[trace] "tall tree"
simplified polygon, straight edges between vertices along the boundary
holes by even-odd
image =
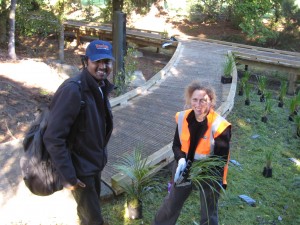
[[[15,60],[17,59],[17,56],[15,50],[15,16],[16,10],[17,0],[11,0],[11,3],[9,17],[9,34],[8,51],[8,55],[10,59]]]
[[[64,0],[60,0],[58,4],[58,15],[60,27],[59,38],[59,59],[61,63],[64,63],[64,4],[65,4]]]
[[[7,24],[8,12],[9,12],[7,8],[6,0],[2,0],[1,2],[0,11],[0,44],[4,44],[6,42],[7,38]]]

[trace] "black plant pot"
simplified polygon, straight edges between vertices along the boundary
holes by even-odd
[[[265,102],[265,98],[263,94],[262,94],[260,98],[260,102]]]
[[[264,117],[261,117],[261,121],[265,123],[267,122],[268,118],[266,116],[262,116]]]
[[[268,178],[271,177],[272,177],[272,168],[270,168],[264,167],[263,173],[262,173],[264,177]]]
[[[230,76],[231,77],[222,76],[221,79],[221,83],[225,84],[232,83],[232,77]]]
[[[131,219],[141,219],[143,217],[142,212],[142,203],[140,200],[139,203],[136,207],[132,207],[128,202],[127,205],[128,213],[128,217]]]
[[[245,105],[250,105],[250,100],[248,99],[245,100]]]
[[[261,95],[262,93],[261,89],[260,91],[259,89],[257,92],[257,95]]]
[[[283,101],[279,101],[278,106],[278,107],[282,108],[284,104]]]

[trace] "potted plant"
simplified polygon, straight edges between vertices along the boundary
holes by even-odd
[[[261,121],[266,123],[268,119],[267,115],[268,117],[268,115],[271,111],[272,107],[271,98],[271,94],[270,92],[266,92],[266,101],[264,113],[261,119]]]
[[[142,208],[143,210],[142,202],[144,195],[148,192],[155,186],[159,186],[159,183],[156,178],[151,176],[152,172],[153,166],[147,164],[147,158],[142,159],[141,149],[140,145],[133,150],[132,154],[128,154],[121,156],[119,162],[115,167],[117,169],[124,175],[128,177],[124,182],[120,184],[126,195],[127,211],[128,217],[131,219],[139,219],[143,217]]]
[[[272,168],[271,166],[273,153],[272,150],[268,150],[268,152],[267,150],[265,156],[266,160],[266,164],[263,170],[263,176],[267,178],[270,177],[272,177]]]
[[[264,76],[258,76],[258,95],[262,95],[260,97],[260,102],[264,102],[265,100],[265,95],[264,97],[265,92],[264,94],[266,87],[266,77]]]
[[[245,93],[246,97],[245,101],[245,105],[250,105],[250,97],[251,85],[248,83],[246,83],[245,86]]]
[[[239,96],[243,96],[244,92],[245,85],[248,81],[250,77],[250,73],[247,71],[245,71],[242,78],[240,79],[239,86],[239,90],[238,94]]]
[[[289,117],[289,121],[294,121],[294,116],[297,115],[297,103],[298,105],[297,100],[298,102],[297,96],[294,96],[290,101],[289,110],[290,112]]]
[[[234,56],[230,53],[229,52],[227,56],[226,54],[226,58],[225,61],[223,65],[223,75],[221,77],[221,83],[225,84],[230,83],[232,83],[232,74],[234,67],[235,63]]]
[[[279,100],[278,107],[281,107],[282,108],[284,104],[284,97],[286,96],[287,90],[287,81],[282,81],[280,86],[280,90],[278,100]]]

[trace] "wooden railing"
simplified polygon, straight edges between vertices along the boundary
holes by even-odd
[[[293,95],[296,91],[298,82],[300,81],[300,60],[298,61],[271,57],[257,54],[249,53],[236,52],[232,52],[235,57],[236,61],[237,62],[243,65],[249,65],[275,71],[279,71],[287,73],[287,79],[289,83],[288,85],[288,89],[287,93]]]
[[[75,36],[78,46],[82,38],[96,39],[112,40],[112,26],[109,24],[102,24],[91,22],[87,23],[76,21],[65,21],[64,26],[65,36]],[[139,29],[127,27],[126,30],[126,41],[134,43],[140,46],[152,46],[157,48],[157,52],[162,47],[163,43],[168,42],[172,44],[167,47],[169,48],[173,48],[174,52],[179,42],[176,41],[168,40],[162,37],[161,32],[157,31],[152,31],[143,29]]]

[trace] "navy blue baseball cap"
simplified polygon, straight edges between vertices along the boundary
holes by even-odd
[[[115,60],[113,56],[112,55],[112,46],[110,43],[110,42],[99,40],[95,40],[91,42],[90,43],[86,49],[86,55],[92,62],[104,59],[108,59]]]

